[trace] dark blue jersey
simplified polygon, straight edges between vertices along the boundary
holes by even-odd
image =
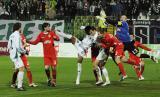
[[[117,31],[116,34],[117,38],[122,42],[130,42],[131,40],[130,36],[129,31],[128,23],[124,21],[120,22],[123,24],[119,27],[117,28],[121,30],[119,31]]]

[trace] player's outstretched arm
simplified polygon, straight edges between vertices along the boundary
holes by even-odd
[[[60,31],[61,30],[56,30],[56,32],[55,30],[56,34],[60,36],[65,38],[70,39],[72,38],[72,35],[71,34],[67,34]]]
[[[31,41],[33,40],[27,40],[27,43],[35,45],[39,43],[40,41],[41,43],[40,33],[37,38],[36,39],[36,40]]]

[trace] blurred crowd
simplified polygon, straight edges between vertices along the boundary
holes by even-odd
[[[99,13],[101,9],[105,10],[106,14],[109,16],[119,16],[123,14],[127,15],[130,19],[135,18],[136,18],[141,14],[145,16],[157,15],[158,17],[160,14],[160,0],[0,0],[0,18],[7,19],[29,20],[42,19],[47,19],[51,20],[61,16],[72,16],[70,17],[79,16],[94,16],[99,15]]]

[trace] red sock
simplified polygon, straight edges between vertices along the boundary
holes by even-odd
[[[138,78],[140,78],[141,74],[142,75],[139,69],[135,66],[134,65],[134,69],[136,73]]]
[[[141,74],[143,74],[144,70],[144,66],[141,66]]]
[[[31,71],[27,71],[27,77],[30,85],[31,83],[32,85],[32,75]]]
[[[96,83],[98,80],[98,76],[96,70],[94,68],[93,72],[96,79]]]
[[[54,82],[56,83],[56,69],[53,69],[52,72],[52,77]]]
[[[122,63],[118,63],[118,65],[119,69],[123,76],[126,76],[126,72],[125,71]]]

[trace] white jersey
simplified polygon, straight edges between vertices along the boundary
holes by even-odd
[[[89,35],[85,35],[87,36],[82,40],[82,45],[85,50],[86,50],[91,47],[92,44],[95,43],[98,35],[98,32],[95,32],[97,33],[93,36]]]
[[[77,39],[76,40],[75,47],[77,48],[78,52],[78,53],[80,56],[84,56],[86,52],[91,46],[94,42],[95,44],[98,34],[98,32],[96,32],[96,34],[94,36],[88,35],[85,36],[82,41],[81,41]]]
[[[21,53],[26,53],[26,52],[23,47],[22,44],[20,36],[20,33],[17,31],[16,31],[10,35],[8,43],[8,49],[10,54],[10,58],[13,59],[15,59],[19,57]]]

